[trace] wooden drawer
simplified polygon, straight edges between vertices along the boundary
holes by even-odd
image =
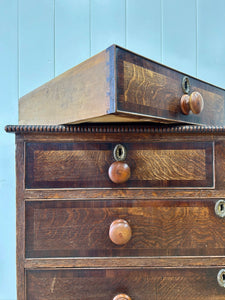
[[[108,169],[114,161],[113,152],[116,142],[66,142],[62,143],[28,142],[26,145],[26,156],[25,185],[26,189],[39,188],[125,188],[129,187],[138,188],[214,188],[214,159],[213,142],[198,142],[194,141],[168,142],[160,142],[124,143],[123,145],[127,151],[127,157],[125,161],[129,166],[131,171],[131,175],[128,181],[122,184],[116,184],[111,181],[108,176]]]
[[[96,269],[42,270],[26,270],[26,291],[27,295],[26,299],[33,300],[68,300],[72,299],[81,300],[102,300],[108,299],[113,300],[116,295],[125,294],[133,300],[191,300],[222,300],[225,296],[225,289],[218,284],[217,279],[217,275],[220,269],[216,268],[203,269],[205,268],[191,269],[152,269]],[[130,299],[128,298],[123,298],[119,300]]]
[[[209,199],[193,200],[188,200],[133,200],[65,201],[48,201],[26,202],[25,214],[26,225],[25,250],[27,258],[50,257],[81,257],[150,256],[220,256],[225,255],[225,219],[215,215],[215,205],[217,201]],[[109,231],[111,223],[118,219],[127,221],[132,231],[131,238],[123,245],[118,245],[112,242],[109,237]],[[122,227],[122,235],[126,233]]]
[[[67,124],[83,122],[130,122],[145,121],[201,124],[206,125],[221,126],[225,125],[224,105],[225,93],[224,89],[213,86],[190,76],[188,78],[190,84],[189,88],[182,88],[182,83],[186,75],[155,62],[116,46],[111,46],[106,50],[73,68],[43,85],[37,89],[19,99],[19,123],[22,125],[27,124],[50,125]],[[195,91],[201,94],[204,100],[204,108],[198,115],[191,112],[187,115],[182,113],[180,102],[181,98],[184,93],[189,95]]]

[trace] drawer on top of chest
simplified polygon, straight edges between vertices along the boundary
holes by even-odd
[[[87,142],[56,142],[49,143],[41,142],[37,143],[29,141],[26,145],[26,167],[25,186],[27,189],[44,188],[210,188],[214,188],[214,146],[213,142],[180,141],[172,142],[166,141],[158,142],[128,142],[122,143],[122,146],[114,142]],[[109,176],[111,167],[116,165],[114,164],[125,166],[129,169],[129,174],[126,178],[124,183],[115,183],[110,180]],[[120,170],[116,170],[117,174],[120,174]],[[118,164],[114,160],[119,160]]]
[[[26,236],[25,242],[26,258],[49,257],[80,257],[151,256],[212,256],[225,255],[225,234],[225,201],[219,202],[215,199],[190,199],[186,200],[131,200],[65,201],[44,201],[26,202],[25,224]]]
[[[164,300],[187,300],[191,299],[200,300],[223,300],[225,291],[217,282],[217,277],[220,272],[219,268],[177,269],[155,269],[147,268],[145,269],[80,269],[58,270],[30,270],[26,271],[26,285],[27,299],[32,299],[39,300],[43,299],[50,300],[64,299],[68,300],[72,299],[81,300],[85,299],[92,300],[96,299],[123,300],[147,300],[151,299]],[[219,276],[218,280],[224,281]]]

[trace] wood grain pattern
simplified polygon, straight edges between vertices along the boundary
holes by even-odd
[[[17,261],[18,299],[74,299],[74,295],[83,299],[111,299],[119,294],[127,294],[133,299],[149,299],[149,295],[158,299],[214,299],[224,299],[224,291],[216,281],[217,272],[225,266],[224,237],[224,219],[215,216],[214,207],[218,199],[224,199],[224,148],[225,144],[224,128],[185,126],[153,126],[141,124],[137,125],[89,125],[75,126],[10,126],[9,130],[17,131],[17,166],[18,184],[17,207],[17,237],[18,245]],[[127,161],[131,167],[131,172],[135,178],[142,179],[139,186],[132,180],[133,188],[126,186],[101,188],[97,187],[86,188],[84,176],[89,177],[89,169],[86,165],[85,160],[92,162],[100,161],[105,163],[96,163],[99,174],[107,174],[108,166],[114,161],[113,150],[118,143],[125,145],[128,151]],[[126,220],[132,228],[132,239],[125,245],[119,246],[112,243],[109,238],[110,223],[119,218]],[[55,178],[58,185],[62,181],[64,188],[51,188],[47,180],[45,188],[39,186],[41,177],[46,179]],[[71,182],[65,181],[66,177],[79,179],[79,173],[83,175],[83,188],[71,188]],[[159,182],[149,188],[143,188],[144,181],[151,177],[164,178],[159,188]],[[182,179],[190,179],[188,188],[181,187]],[[164,180],[177,177],[180,181],[176,182]],[[77,171],[74,175],[74,163],[78,160]],[[30,178],[35,175],[36,189]],[[152,164],[152,171],[146,170],[146,166]],[[160,173],[157,173],[159,168],[159,161],[162,162]],[[141,165],[141,173],[134,169]],[[196,178],[201,181],[197,187]],[[39,171],[34,172],[34,164]],[[205,187],[204,182],[211,183]],[[122,282],[120,276],[124,278]]]
[[[26,188],[35,188],[39,187],[44,188],[61,188],[65,187],[84,188],[117,187],[118,184],[111,182],[108,176],[108,170],[110,166],[114,161],[113,156],[114,143],[87,143],[82,143],[27,143],[26,152]],[[120,187],[156,187],[160,188],[173,187],[214,187],[213,147],[212,143],[179,142],[171,143],[158,143],[126,143],[125,145],[128,151],[126,162],[129,166],[131,171],[130,179],[126,182],[119,185]]]
[[[145,116],[153,116],[161,122],[164,120],[172,120],[175,122],[182,122],[198,124],[213,125],[220,126],[224,124],[225,116],[224,102],[225,96],[225,91],[208,84],[189,76],[191,88],[190,93],[195,92],[199,92],[202,96],[204,100],[204,110],[197,116],[193,114],[187,115],[182,114],[180,106],[180,99],[183,94],[182,87],[182,80],[185,75],[165,66],[161,65],[125,50],[117,48],[117,77],[118,111],[130,113]]]
[[[180,106],[180,99],[183,93],[182,86],[182,80],[185,74],[179,72],[145,58],[114,45],[112,45],[104,51],[71,69],[23,97],[19,101],[19,124],[51,125],[66,124],[73,124],[83,122],[115,122],[124,119],[125,122],[139,119],[151,122],[165,122],[197,124],[220,126],[225,126],[225,111],[224,107],[225,91],[221,89],[201,81],[189,76],[189,80],[191,85],[190,92],[199,92],[203,97],[205,105],[203,111],[197,116],[193,114],[186,115],[182,114]]]
[[[217,217],[214,212],[214,207],[217,200],[182,200],[162,201],[158,200],[144,201],[138,200],[134,201],[128,200],[112,201],[53,201],[26,202],[26,257],[72,257],[137,256],[190,256],[225,255],[224,245],[225,241],[224,235],[225,225],[224,219]],[[114,245],[109,238],[109,232],[110,224],[117,219],[123,219],[129,223],[132,231],[132,237],[126,245],[122,246]]]
[[[96,258],[87,257],[75,258],[29,258],[25,259],[24,266],[26,269],[51,268],[102,268],[106,269],[110,268],[114,268],[121,269],[119,268],[137,267],[141,268],[145,267],[160,268],[170,267],[171,268],[193,268],[208,267],[224,268],[225,262],[225,256],[194,256],[190,257],[186,256],[171,256],[173,257],[163,256],[145,257],[112,257],[109,259],[108,257]]]
[[[19,106],[20,124],[52,124],[50,125],[68,123],[85,120],[91,117],[97,117],[106,114],[110,107],[109,87],[109,83],[108,79],[110,70],[109,69],[109,54],[106,50],[79,65],[75,68],[71,69],[26,95],[19,99]]]
[[[205,268],[193,269],[122,269],[118,270],[112,269],[91,269],[47,270],[31,270],[26,272],[26,287],[28,299],[37,300],[73,299],[76,294],[76,300],[113,299],[117,294],[124,293],[136,300],[140,299],[147,300],[151,299],[158,300],[175,300],[173,299],[182,300],[206,300],[220,300],[224,299],[224,289],[220,287],[217,283],[216,277],[219,270],[215,268],[203,269]]]
[[[24,158],[24,145],[23,141],[17,141],[16,154],[16,171],[17,181],[21,183],[16,185],[16,249],[17,271],[17,299],[25,300],[25,285],[24,270],[24,266],[23,262],[25,257],[25,213],[24,192],[24,187],[23,182],[25,170]]]
[[[177,101],[180,97],[181,92],[181,88],[176,79],[167,76],[142,67],[126,61],[124,61],[124,101],[130,103],[138,104],[157,109],[166,110],[170,107],[171,112],[176,113],[180,111],[179,106]],[[168,90],[166,95],[165,90]]]

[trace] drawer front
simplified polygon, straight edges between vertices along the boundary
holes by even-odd
[[[217,275],[220,270],[215,268],[207,269],[199,269],[119,269],[115,269],[99,270],[93,269],[47,270],[32,270],[26,271],[26,287],[27,299],[32,300],[54,300],[58,299],[62,300],[82,300],[95,300],[108,299],[113,300],[116,295],[125,294],[133,300],[175,300],[204,300],[222,300],[225,296],[225,289],[219,286],[217,282]]]
[[[139,118],[144,117],[152,117],[164,122],[170,121],[219,126],[224,126],[224,116],[225,108],[224,106],[225,94],[224,90],[203,82],[192,77],[189,77],[190,88],[189,95],[193,92],[199,92],[202,96],[204,100],[204,107],[201,113],[196,115],[190,112],[187,116],[181,112],[180,100],[184,92],[182,88],[182,82],[185,75],[181,73],[132,53],[118,48],[117,55],[117,94],[118,102],[117,107],[118,111],[126,113],[136,114]]]
[[[215,214],[215,208],[216,200],[205,200],[143,200],[81,201],[48,201],[26,202],[26,226],[25,249],[27,258],[50,257],[81,257],[150,256],[219,256],[225,255],[225,218],[220,217]],[[131,231],[130,237],[120,246],[113,238],[118,227],[114,220],[125,220],[127,225],[122,224],[121,234],[126,236],[128,226]],[[112,222],[115,226],[111,226]],[[111,234],[109,237],[109,229]]]
[[[114,183],[109,179],[108,172],[109,168],[114,161],[113,153],[116,143],[96,143],[92,142],[74,143],[35,143],[31,142],[26,144],[26,170],[25,185],[27,189],[34,188],[128,188],[178,188],[182,187],[193,188],[214,188],[214,155],[212,142],[194,142],[176,142],[134,143],[124,143],[128,155],[125,162],[130,167],[131,173],[130,177],[127,182],[118,184]]]

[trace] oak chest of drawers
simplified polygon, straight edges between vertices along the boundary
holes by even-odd
[[[221,300],[225,298],[225,127],[215,127],[137,124],[110,124],[62,126],[7,126],[7,131],[16,133],[17,199],[17,276],[18,300],[98,299],[123,300],[181,300]],[[119,163],[123,169],[111,174],[109,168]],[[121,172],[126,174],[125,179],[120,181]],[[118,183],[112,182],[117,175]]]

